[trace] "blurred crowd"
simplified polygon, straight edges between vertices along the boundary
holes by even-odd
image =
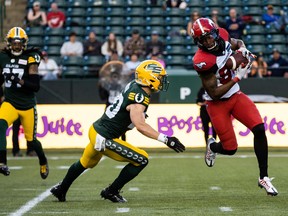
[[[100,56],[105,57],[106,62],[116,59],[123,62],[129,68],[130,74],[133,74],[134,70],[141,61],[145,59],[156,59],[165,67],[167,63],[165,58],[166,50],[165,40],[159,34],[156,30],[152,31],[151,35],[148,39],[142,36],[139,30],[135,27],[132,32],[130,37],[120,40],[114,32],[110,32],[105,42],[97,38],[97,32],[92,30],[86,37],[86,40],[79,39],[77,32],[69,32],[69,40],[63,43],[60,50],[60,54],[62,58],[74,56],[78,57],[89,56]],[[286,34],[288,19],[287,13],[281,11],[279,15],[275,14],[273,5],[267,5],[265,13],[261,15],[261,19],[252,16],[239,14],[235,8],[230,8],[229,15],[224,21],[219,14],[218,9],[212,9],[210,17],[218,26],[226,29],[232,37],[244,40],[245,33],[247,24],[253,24],[265,26],[270,26],[280,33]],[[262,52],[254,53],[258,56],[253,63],[253,69],[251,73],[248,77],[288,77],[288,62],[285,55],[278,49],[272,49],[269,60]],[[35,1],[32,8],[28,12],[26,18],[26,25],[30,27],[43,26],[51,28],[64,28],[66,19],[65,13],[59,9],[57,3],[53,2],[47,12],[41,9],[41,5],[39,1]],[[61,77],[61,65],[57,65],[56,61],[50,59],[47,52],[42,53],[45,57],[42,61],[40,67],[40,73],[43,79],[57,79]],[[162,10],[177,8],[184,9],[188,6],[184,0],[168,0],[163,2]],[[186,29],[181,30],[180,35],[183,36],[183,31],[185,36],[190,34],[192,25],[195,20],[201,16],[199,11],[193,9]],[[158,1],[147,1],[148,4],[155,5]],[[94,75],[99,78],[99,67]],[[170,34],[173,36],[179,36],[179,34]],[[115,1],[109,1],[111,5]],[[131,0],[131,4],[134,2]]]

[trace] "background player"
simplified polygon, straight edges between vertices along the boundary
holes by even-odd
[[[122,187],[137,176],[148,164],[148,154],[143,150],[132,145],[118,138],[129,129],[136,127],[139,132],[148,137],[164,143],[177,152],[184,152],[185,146],[175,137],[170,137],[158,132],[145,122],[145,116],[149,103],[151,93],[159,91],[166,91],[168,87],[167,76],[166,71],[160,63],[154,60],[145,60],[136,68],[135,77],[135,81],[129,82],[119,96],[115,99],[113,104],[108,106],[101,118],[94,122],[89,131],[89,143],[86,147],[80,160],[72,164],[62,182],[51,189],[51,193],[61,202],[66,201],[66,194],[69,188],[75,179],[88,168],[92,168],[96,166],[103,155],[107,156],[115,160],[128,163],[121,171],[119,175],[110,186],[101,191],[101,197],[111,200],[113,202],[126,202],[127,200],[118,193]]]
[[[20,117],[21,123],[24,129],[24,132],[27,144],[32,146],[38,156],[40,165],[40,174],[43,179],[46,179],[49,173],[48,163],[40,142],[36,139],[37,127],[37,114],[35,93],[40,89],[40,81],[38,73],[38,68],[41,58],[41,52],[37,49],[27,49],[28,37],[23,29],[19,27],[14,27],[8,31],[6,38],[7,46],[0,54],[0,68],[1,72],[0,79],[1,86],[4,82],[4,101],[1,106],[0,113],[0,172],[6,176],[10,174],[10,171],[7,165],[7,149],[6,130],[12,123]]]
[[[271,180],[268,176],[268,147],[264,124],[258,110],[255,105],[240,89],[238,82],[250,71],[251,61],[244,67],[241,66],[235,71],[226,68],[225,64],[234,49],[240,52],[249,60],[251,53],[247,50],[243,41],[238,39],[231,38],[226,30],[222,28],[218,28],[213,21],[207,18],[199,18],[194,22],[191,30],[194,41],[199,47],[193,59],[195,69],[201,78],[202,84],[206,91],[207,109],[213,125],[221,142],[217,143],[214,138],[209,138],[205,156],[205,161],[208,167],[213,167],[217,153],[228,155],[232,155],[236,153],[238,145],[232,123],[231,115],[251,130],[254,136],[254,148],[260,171],[260,176],[258,180],[258,185],[266,189],[267,194],[274,196],[278,194],[276,188],[272,185]]]

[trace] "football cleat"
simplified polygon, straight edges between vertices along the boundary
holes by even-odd
[[[266,191],[268,196],[269,195],[274,196],[278,195],[278,193],[277,189],[273,186],[271,182],[274,178],[265,177],[262,179],[259,178],[258,181],[258,185],[260,188],[264,188]]]
[[[108,187],[104,189],[103,189],[100,194],[102,198],[107,199],[108,199],[113,202],[116,203],[124,203],[128,201],[118,193],[120,192],[115,193],[111,193],[109,190],[109,187]]]
[[[66,192],[64,192],[62,188],[61,183],[58,184],[51,189],[50,191],[57,199],[58,197],[58,201],[61,202],[65,202],[66,200]]]
[[[4,164],[0,164],[0,173],[1,173],[6,176],[10,175],[10,171],[8,166]]]
[[[216,156],[217,153],[215,153],[210,149],[210,145],[215,142],[217,141],[212,137],[208,139],[206,149],[205,158],[205,162],[208,167],[212,167],[213,166],[215,162]]]
[[[48,177],[49,173],[49,167],[47,162],[46,164],[42,165],[40,165],[40,174],[42,179],[46,179]]]

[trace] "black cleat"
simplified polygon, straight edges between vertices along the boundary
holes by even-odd
[[[0,164],[0,173],[1,173],[6,176],[10,175],[10,171],[8,166],[5,164]]]
[[[104,189],[103,189],[100,194],[102,198],[107,199],[108,199],[113,202],[116,203],[124,203],[128,201],[118,193],[120,192],[115,193],[111,193],[109,190],[109,187],[108,187]]]
[[[42,165],[40,165],[40,174],[42,179],[46,179],[48,177],[49,173],[49,167],[47,162],[46,164]]]
[[[58,201],[61,202],[65,202],[66,200],[66,192],[63,191],[61,185],[61,183],[59,183],[59,184],[53,187],[50,191],[57,199],[58,197]]]

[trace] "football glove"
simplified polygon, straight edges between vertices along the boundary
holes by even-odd
[[[19,83],[20,80],[17,75],[16,75],[12,73],[7,73],[6,76],[6,80],[12,81],[11,82],[12,84],[16,84]]]
[[[249,74],[251,70],[251,66],[252,62],[250,60],[247,65],[244,67],[243,68],[240,64],[240,68],[239,66],[236,71],[236,75],[233,79],[234,82],[239,82],[248,72]]]
[[[250,52],[247,48],[243,47],[239,48],[236,52],[238,52],[242,53],[243,57],[247,58],[249,60],[252,56],[252,58],[256,58],[256,56]]]
[[[177,152],[177,153],[185,151],[185,146],[175,137],[167,137],[166,140],[165,144],[170,148]]]

